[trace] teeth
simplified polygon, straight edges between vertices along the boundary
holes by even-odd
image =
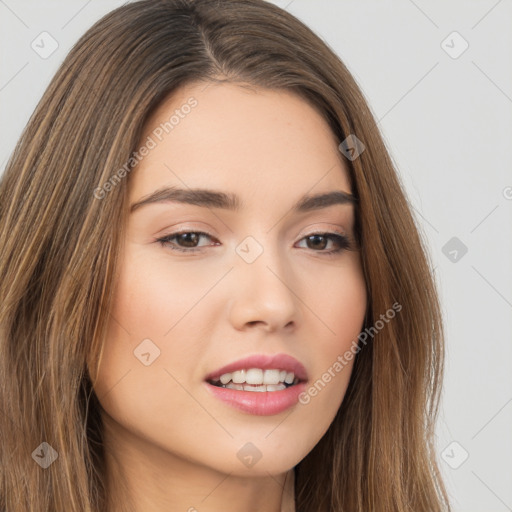
[[[247,384],[243,386],[244,391],[267,392],[267,388],[265,385],[253,386],[249,384]]]
[[[294,373],[292,372],[286,374],[285,380],[284,382],[288,384],[292,384],[294,380]]]
[[[246,373],[246,379],[245,379],[247,384],[252,384],[254,385],[263,384],[263,371],[260,369],[248,369]]]
[[[232,380],[232,374],[230,373],[226,373],[228,374],[224,374],[220,377],[220,381],[222,384],[226,384]]]
[[[245,370],[239,370],[241,371],[236,371],[232,373],[232,378],[231,378],[234,383],[242,383],[246,382],[246,379]]]
[[[281,384],[273,385],[266,385],[267,391],[277,391],[281,390],[286,389],[286,386],[284,384],[280,383]]]
[[[239,389],[230,386],[235,385],[244,385],[239,388],[245,390],[244,384],[250,385],[251,391],[279,390],[271,388],[286,384],[291,385],[297,380],[294,373],[283,370],[275,369],[268,369],[264,370],[257,368],[250,369],[244,369],[221,375],[219,379],[221,384],[232,389]],[[259,389],[258,386],[262,388],[266,389]]]
[[[263,383],[267,385],[275,385],[279,384],[280,380],[280,371],[278,370],[269,369],[264,371],[263,376]]]
[[[281,383],[277,385],[262,385],[256,386],[247,384],[245,385],[230,383],[224,386],[227,388],[242,391],[267,392],[278,391],[286,389],[285,385]]]

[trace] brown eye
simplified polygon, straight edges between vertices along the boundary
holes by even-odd
[[[200,251],[203,246],[199,246],[198,244],[201,238],[204,237],[209,239],[213,239],[213,237],[207,233],[203,232],[184,231],[182,232],[174,233],[158,239],[157,240],[163,247],[167,247],[174,251],[187,252],[195,252]]]
[[[317,235],[312,235],[307,237],[308,243],[309,241],[308,247],[312,249],[323,250],[325,249],[329,240],[325,236],[315,234]]]
[[[306,240],[307,248],[317,252],[324,253],[327,255],[338,253],[345,249],[349,249],[350,245],[348,238],[344,235],[333,233],[315,233],[305,237],[300,241]],[[326,250],[330,241],[336,247],[330,250]]]
[[[183,245],[182,244],[186,247],[191,248],[196,247],[201,235],[197,233],[193,232],[189,233],[182,233],[178,235],[175,237],[178,243],[178,244]]]

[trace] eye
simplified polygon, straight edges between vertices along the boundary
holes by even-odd
[[[346,235],[339,233],[333,233],[328,232],[324,233],[313,233],[301,239],[300,242],[305,241],[308,248],[323,255],[328,256],[334,255],[351,247],[351,243]],[[197,231],[180,231],[155,240],[163,246],[175,251],[186,253],[191,253],[200,252],[202,247],[207,247],[198,245],[200,240],[203,238],[214,240],[213,236],[205,232]],[[330,243],[334,245],[335,249],[325,250]],[[218,245],[221,243],[217,241],[212,245]]]
[[[316,252],[320,252],[322,255],[331,256],[336,254],[351,247],[351,245],[347,236],[340,233],[331,233],[327,232],[325,233],[313,233],[304,237],[301,241],[306,241],[307,248],[312,248]],[[329,250],[324,250],[330,241],[336,248]]]
[[[168,247],[172,250],[183,252],[196,252],[200,250],[197,245],[202,236],[204,237],[212,239],[212,236],[205,232],[183,231],[181,232],[177,232],[158,239],[156,240],[164,247]],[[184,244],[184,246],[179,246],[180,242]],[[176,239],[176,243],[172,241]]]

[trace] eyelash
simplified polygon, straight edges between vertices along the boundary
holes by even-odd
[[[322,254],[322,256],[331,257],[335,256],[343,251],[351,248],[351,244],[347,236],[339,232],[316,232],[305,236],[300,241],[313,236],[321,236],[337,242],[339,246],[338,248],[330,251],[321,250],[313,251]],[[172,239],[182,234],[195,234],[201,236],[205,236],[211,239],[215,238],[208,233],[200,231],[191,231],[183,230],[185,231],[176,232],[157,239],[156,242],[159,242],[162,247],[166,247],[173,251],[184,253],[195,253],[200,252],[202,248],[188,248],[186,249],[170,245]]]

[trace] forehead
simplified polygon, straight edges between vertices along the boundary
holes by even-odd
[[[146,123],[139,145],[151,148],[132,171],[130,178],[130,194],[132,201],[163,186],[198,187],[229,190],[243,198],[245,204],[251,204],[251,199],[262,202],[262,193],[267,201],[283,201],[284,197],[318,192],[333,189],[350,191],[348,171],[338,148],[338,142],[325,119],[305,100],[292,92],[244,87],[238,84],[197,83],[177,90],[158,107]]]

